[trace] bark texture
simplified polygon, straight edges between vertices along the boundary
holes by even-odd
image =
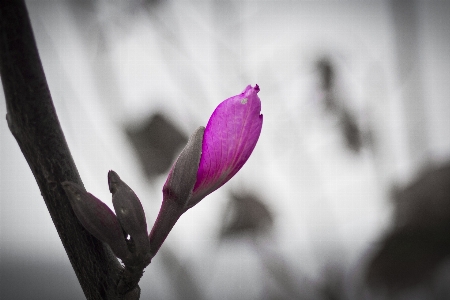
[[[38,52],[24,0],[11,1],[0,0],[0,72],[7,105],[7,119],[8,125],[32,171],[57,231],[87,299],[122,299],[117,293],[117,285],[124,270],[109,248],[89,234],[81,225],[74,214],[69,201],[61,185],[65,181],[70,181],[83,186],[82,182],[70,152],[57,117]]]

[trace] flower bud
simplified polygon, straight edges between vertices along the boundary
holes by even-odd
[[[215,109],[208,122],[206,128],[200,127],[192,136],[173,166],[163,187],[163,202],[159,214],[150,234],[151,254],[154,256],[181,215],[187,210],[195,205],[205,197],[223,185],[237,173],[249,158],[259,138],[262,126],[263,117],[260,113],[261,107],[261,102],[257,94],[260,90],[257,84],[254,88],[249,85],[241,94],[226,99]]]
[[[260,90],[258,84],[253,87],[249,86],[240,94],[229,98],[220,103],[211,116],[206,127],[203,138],[202,150],[202,154],[197,174],[197,180],[187,207],[187,209],[193,207],[206,196],[220,187],[233,177],[242,167],[248,159],[256,145],[262,129],[263,117],[260,113],[261,109],[261,102],[257,94]]]
[[[108,182],[110,191],[112,194],[112,201],[119,223],[127,234],[129,234],[138,253],[144,255],[148,254],[150,247],[148,238],[146,218],[142,205],[140,201],[132,189],[127,184],[123,182],[117,174],[111,170],[108,174]]]
[[[115,215],[107,205],[75,183],[66,181],[62,183],[62,185],[68,197],[76,216],[82,225],[88,232],[101,241],[109,245],[114,254],[119,258],[123,260],[130,256],[130,255],[122,229]]]

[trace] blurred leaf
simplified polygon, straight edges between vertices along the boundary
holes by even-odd
[[[272,214],[264,203],[256,195],[249,193],[231,193],[229,203],[224,215],[224,223],[221,229],[221,238],[228,238],[233,236],[246,235],[253,236],[267,232],[273,226],[273,218]]]
[[[324,58],[319,59],[316,64],[316,66],[319,72],[321,87],[324,91],[330,91],[333,87],[334,83],[335,73],[334,68],[331,62],[328,58],[324,57]],[[333,104],[335,103],[331,103],[329,104]]]
[[[359,127],[354,116],[344,109],[341,118],[341,126],[346,144],[347,147],[354,152],[357,153],[361,150],[363,142],[362,139],[362,135]]]
[[[343,103],[339,103],[339,96],[336,91],[335,85],[336,77],[336,73],[334,65],[330,59],[326,57],[322,57],[316,63],[316,68],[318,69],[319,75],[320,88],[323,93],[323,100],[326,110],[330,111],[334,115],[339,119],[339,125],[346,145],[348,149],[355,153],[359,153],[363,145],[363,135],[355,117],[347,107]]]
[[[158,175],[167,173],[173,162],[183,146],[187,143],[188,138],[160,113],[156,113],[148,118],[148,120],[138,127],[130,127],[125,130],[137,154],[144,172],[150,180]]]
[[[450,223],[450,162],[438,167],[430,168],[422,173],[420,177],[404,189],[397,189],[394,191],[395,203],[395,222],[397,227],[408,226],[429,228],[434,227],[448,226]]]
[[[440,167],[428,170],[409,186],[402,190],[396,192],[395,229],[381,241],[379,249],[372,259],[367,270],[366,278],[369,285],[374,288],[379,287],[386,288],[391,292],[413,287],[422,283],[428,282],[438,266],[450,257],[450,163]]]
[[[449,228],[431,229],[421,229],[403,228],[392,233],[383,240],[379,251],[373,258],[369,266],[367,273],[367,280],[370,286],[375,287],[385,287],[392,292],[407,288],[411,288],[428,279],[433,273],[438,264],[446,258],[450,257],[450,247]]]

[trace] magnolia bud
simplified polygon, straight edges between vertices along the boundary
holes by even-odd
[[[150,234],[151,255],[154,256],[179,218],[184,212],[197,204],[205,197],[222,186],[238,172],[249,158],[259,138],[261,132],[263,117],[261,113],[261,102],[257,94],[260,90],[258,84],[253,87],[249,85],[241,94],[229,98],[220,103],[211,116],[206,127],[200,127],[192,136],[173,166],[163,187],[163,201],[156,221]]]
[[[68,197],[76,216],[82,225],[88,232],[101,241],[107,243],[115,255],[124,261],[130,255],[122,229],[116,217],[109,207],[101,201],[78,185],[72,182],[63,182],[62,185]]]
[[[262,129],[263,117],[260,113],[261,109],[261,102],[257,94],[260,90],[259,86],[252,87],[249,85],[241,94],[228,98],[218,105],[207,123],[203,138],[202,151],[201,159],[198,167],[197,178],[195,185],[186,208],[189,209],[198,203],[206,196],[222,186],[236,174],[243,166],[250,156],[257,143]]]

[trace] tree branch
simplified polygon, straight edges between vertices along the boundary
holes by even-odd
[[[29,165],[37,182],[52,219],[85,295],[89,299],[122,299],[117,293],[117,285],[124,270],[109,248],[89,234],[81,225],[74,214],[67,197],[60,183],[68,180],[83,186],[82,182],[70,152],[58,120],[47,83],[34,38],[27,10],[23,0],[14,1],[0,0],[0,73],[3,85],[7,107],[7,117],[8,125]]]

